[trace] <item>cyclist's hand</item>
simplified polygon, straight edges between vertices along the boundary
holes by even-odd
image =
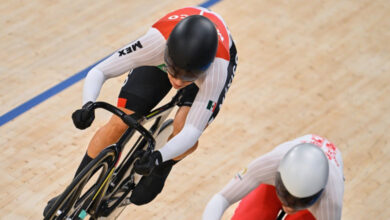
[[[160,152],[158,151],[154,151],[153,153],[149,154],[145,154],[138,160],[134,163],[134,170],[139,174],[146,176],[150,175],[153,170],[155,167],[156,166],[162,163],[162,157]]]
[[[95,117],[94,111],[91,107],[93,103],[91,101],[84,104],[82,108],[75,111],[72,115],[72,119],[74,124],[76,128],[80,129],[84,129],[90,126],[92,123]]]

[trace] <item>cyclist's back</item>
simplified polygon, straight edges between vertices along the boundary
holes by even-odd
[[[329,161],[329,177],[325,188],[319,200],[312,205],[307,210],[314,216],[306,215],[307,219],[312,219],[313,216],[318,219],[341,219],[342,201],[344,189],[343,164],[340,151],[335,146],[335,145],[324,138],[310,134],[298,138],[288,142],[281,144],[268,153],[256,159],[250,163],[247,169],[237,174],[235,178],[221,191],[215,195],[221,203],[225,203],[226,208],[230,205],[242,199],[241,203],[237,209],[233,219],[270,219],[264,213],[270,214],[269,208],[273,210],[271,214],[276,217],[281,209],[282,205],[277,196],[274,188],[276,174],[281,160],[288,151],[297,145],[303,143],[310,143],[320,147],[325,154]],[[206,208],[205,215],[212,209]],[[295,219],[288,215],[286,219]],[[296,213],[299,215],[305,214],[303,213]]]

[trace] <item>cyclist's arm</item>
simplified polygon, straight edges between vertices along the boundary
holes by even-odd
[[[83,102],[84,104],[89,101],[96,101],[103,84],[107,79],[121,75],[137,67],[144,65],[158,65],[162,63],[163,59],[163,53],[165,45],[165,38],[154,28],[150,28],[148,32],[143,36],[120,49],[97,65],[90,70],[85,80],[83,92]]]
[[[274,185],[275,176],[279,162],[283,155],[287,151],[289,146],[285,145],[276,148],[272,151],[260,157],[253,161],[249,164],[248,168],[244,169],[238,173],[236,175],[224,188],[211,199],[204,210],[203,219],[208,219],[212,220],[216,219],[220,219],[227,208],[231,205],[237,202],[243,198],[261,184],[263,183],[266,184]]]
[[[225,86],[225,82],[227,77],[227,71],[228,61],[218,58],[216,58],[213,64],[209,68],[205,76],[195,81],[199,88],[199,90],[195,99],[187,116],[185,124],[182,130],[174,137],[162,148],[158,151],[162,153],[163,162],[176,157],[184,153],[196,143],[208,123],[210,118],[213,113],[212,108],[207,108],[210,101],[217,103],[220,95]]]
[[[218,193],[216,193],[208,203],[203,213],[203,215],[202,219],[205,220],[217,220],[222,218],[223,214],[225,211],[231,204],[227,201],[225,197],[224,197]]]

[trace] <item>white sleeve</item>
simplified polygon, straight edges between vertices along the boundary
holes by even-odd
[[[88,73],[86,77],[83,89],[83,105],[89,101],[96,101],[100,91],[100,89],[107,78],[105,76],[100,70],[96,68],[92,68]]]
[[[222,216],[225,211],[230,205],[228,201],[221,195],[216,193],[208,203],[203,213],[203,215],[202,219],[205,220],[217,220],[221,219]]]
[[[150,28],[148,32],[143,36],[120,49],[97,65],[89,71],[85,81],[83,92],[83,102],[84,104],[89,101],[96,101],[103,84],[107,79],[121,75],[137,67],[145,65],[157,66],[163,62],[163,54],[165,46],[165,39],[158,30],[154,28]]]
[[[231,205],[235,203],[243,198],[262,183],[267,183],[272,184],[271,182],[274,180],[277,167],[281,157],[282,157],[283,153],[279,151],[274,150],[256,159],[250,163],[248,167],[240,171],[220,192],[213,196],[211,200],[208,203],[204,211],[203,216],[203,220],[216,220],[220,219],[227,208]]]
[[[185,124],[182,130],[164,146],[159,150],[162,155],[163,162],[181,155],[193,146],[197,141],[208,123],[210,118],[213,113],[212,108],[207,108],[210,101],[216,104],[222,91],[224,88],[227,78],[227,73],[228,61],[219,58],[216,58],[214,62],[207,71],[204,77],[200,79],[196,82],[199,88],[199,90],[190,110],[187,116]]]
[[[221,190],[220,194],[231,204],[232,204],[240,200],[261,184],[265,184],[274,185],[275,177],[279,163],[286,151],[292,147],[289,143],[285,143],[287,144],[280,145],[270,152],[256,159],[249,164],[248,168],[243,169],[241,172],[237,173],[235,177]]]
[[[280,144],[271,151],[262,156],[259,157],[251,162],[248,167],[242,170],[217,194],[211,200],[207,205],[203,215],[203,220],[208,219],[220,219],[227,208],[231,205],[242,199],[262,183],[272,185],[274,185],[275,177],[279,163],[285,153],[295,145],[297,141],[291,141]]]
[[[181,131],[166,144],[163,148],[159,149],[160,152],[162,156],[163,162],[174,158],[184,153],[195,144],[202,133],[203,132],[191,125],[185,125]]]
[[[217,104],[222,93],[229,79],[227,70],[228,68],[229,62],[225,60],[217,57],[208,70],[205,76],[197,81],[196,82],[199,88],[199,90],[186,119],[186,124],[190,124],[202,131],[203,131],[206,126],[209,122],[211,116],[212,116],[214,108],[210,108],[210,103]]]

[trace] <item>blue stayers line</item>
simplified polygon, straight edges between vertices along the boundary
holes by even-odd
[[[90,69],[91,69],[100,62],[103,60],[101,60],[95,64],[72,76],[51,88],[43,92],[35,97],[24,103],[20,105],[8,112],[1,116],[0,117],[0,126],[1,126],[8,122],[27,111],[37,105],[60,92],[86,77],[86,76]]]
[[[199,5],[201,7],[207,8],[210,7],[220,1],[221,0],[209,0]]]
[[[61,82],[53,87],[45,91],[33,98],[11,110],[0,117],[0,126],[1,126],[12,120],[25,112],[46,100],[62,91],[81,80],[86,77],[87,73],[95,66],[107,58],[105,58],[90,66],[78,73]],[[201,7],[207,8],[222,0],[209,0],[199,5]]]

